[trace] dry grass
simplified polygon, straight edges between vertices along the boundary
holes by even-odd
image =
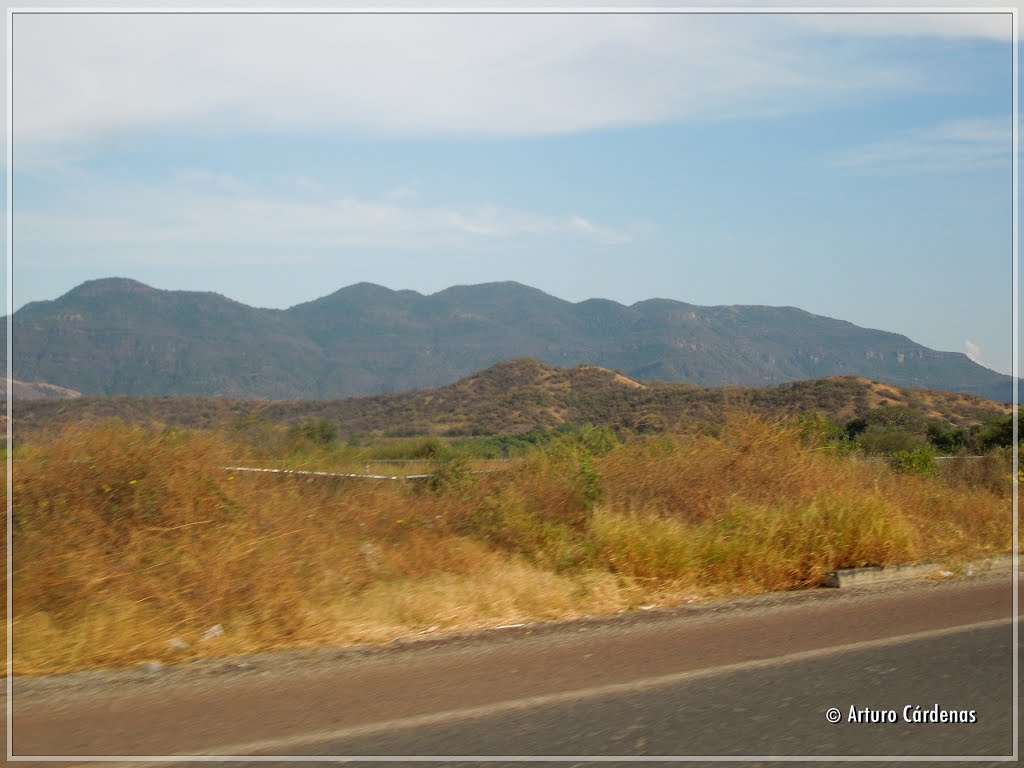
[[[403,635],[614,611],[696,595],[806,587],[835,567],[947,558],[959,559],[1010,549],[1009,497],[985,487],[903,475],[807,444],[796,429],[739,418],[719,437],[659,438],[627,445],[592,461],[570,440],[495,475],[469,476],[453,471],[432,485],[231,474],[220,468],[239,457],[239,446],[216,434],[157,432],[117,425],[69,428],[49,443],[20,448],[14,461],[14,534],[15,670],[22,674],[308,645],[380,641]],[[219,623],[225,634],[201,643],[201,633]],[[186,641],[189,648],[171,647],[172,638]]]
[[[667,439],[649,442],[601,464],[607,506],[594,522],[609,566],[621,573],[659,579],[685,574],[698,585],[731,582],[758,589],[786,589],[818,584],[826,572],[835,568],[969,557],[1011,549],[1011,512],[1009,498],[985,484],[955,483],[895,473],[881,465],[802,443],[798,430],[753,420],[734,421],[721,438],[698,436],[683,443]]]

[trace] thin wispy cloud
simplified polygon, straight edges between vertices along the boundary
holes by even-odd
[[[19,17],[16,28],[15,127],[18,145],[84,142],[143,131],[168,130],[186,134],[296,133],[393,135],[520,136],[560,134],[679,120],[750,116],[804,108],[848,89],[884,90],[908,85],[914,74],[860,60],[855,67],[838,52],[825,52],[813,43],[819,32],[802,26],[804,17],[728,16],[487,16],[399,15],[379,16],[44,15]]]
[[[877,175],[898,175],[940,172],[986,170],[1008,166],[1012,157],[1011,144],[1012,135],[1010,119],[1008,115],[1005,119],[991,118],[966,119],[951,121],[926,129],[902,132],[895,136],[848,150],[827,160],[828,165],[850,172]]]
[[[227,175],[197,168],[176,174],[169,185],[108,186],[94,190],[91,198],[72,211],[61,205],[51,210],[29,209],[18,215],[19,237],[37,250],[74,254],[77,246],[136,248],[137,259],[172,249],[185,260],[212,247],[228,247],[244,260],[246,248],[277,248],[282,264],[299,256],[340,248],[359,247],[419,250],[443,247],[472,249],[486,243],[535,237],[603,245],[620,245],[630,241],[630,235],[576,214],[556,216],[488,204],[451,206],[418,204],[415,199],[397,200],[392,196],[379,200],[321,194],[316,200],[302,199]],[[307,189],[318,188],[307,180]]]
[[[243,193],[250,191],[251,187],[230,174],[218,173],[205,169],[191,168],[177,172],[174,176],[174,182],[178,184],[193,185],[200,187],[212,188],[231,193]]]
[[[624,233],[600,226],[583,217],[570,215],[564,224],[568,231],[576,232],[588,239],[605,244],[613,245],[629,243],[632,238]]]
[[[419,193],[416,185],[411,183],[399,185],[388,191],[388,196],[391,200],[398,201],[405,201],[415,199]]]
[[[980,346],[967,338],[964,342],[965,353],[969,359],[980,365],[986,365],[986,364],[982,356],[982,351]]]

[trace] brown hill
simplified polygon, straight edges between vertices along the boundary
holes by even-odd
[[[688,384],[636,381],[617,372],[591,365],[562,369],[530,359],[507,360],[447,386],[382,395],[331,400],[244,400],[209,397],[81,397],[70,400],[14,400],[16,434],[78,421],[117,418],[126,422],[204,428],[232,425],[244,419],[290,424],[309,419],[326,419],[338,425],[342,436],[374,436],[515,434],[535,429],[551,429],[563,424],[589,423],[637,433],[683,430],[721,422],[728,410],[742,409],[773,418],[818,412],[841,424],[882,406],[903,407],[951,427],[965,427],[1010,413],[1010,406],[967,394],[898,387],[849,376],[788,383],[770,387],[704,388]]]

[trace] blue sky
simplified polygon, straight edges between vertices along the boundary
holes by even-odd
[[[429,293],[454,285],[513,279],[574,302],[599,296],[627,303],[659,296],[699,304],[782,304],[903,334],[931,348],[968,353],[993,369],[1009,372],[1011,355],[1011,52],[1008,15],[664,15],[116,16],[60,14],[15,17],[14,306],[58,296],[86,279],[125,275],[161,288],[212,290],[254,306],[288,307],[360,281]]]

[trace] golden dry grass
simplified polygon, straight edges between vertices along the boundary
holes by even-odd
[[[503,472],[473,477],[454,469],[431,484],[249,475],[221,469],[239,457],[239,446],[215,434],[148,431],[119,425],[71,427],[47,443],[18,449],[14,467],[14,644],[16,673],[27,674],[309,645],[381,641],[404,635],[615,611],[725,592],[807,587],[836,567],[930,559],[961,559],[1010,549],[1009,497],[983,487],[908,476],[809,444],[797,429],[737,417],[719,437],[658,438],[622,446],[597,459],[569,439]],[[219,623],[225,633],[200,643],[202,632]]]

